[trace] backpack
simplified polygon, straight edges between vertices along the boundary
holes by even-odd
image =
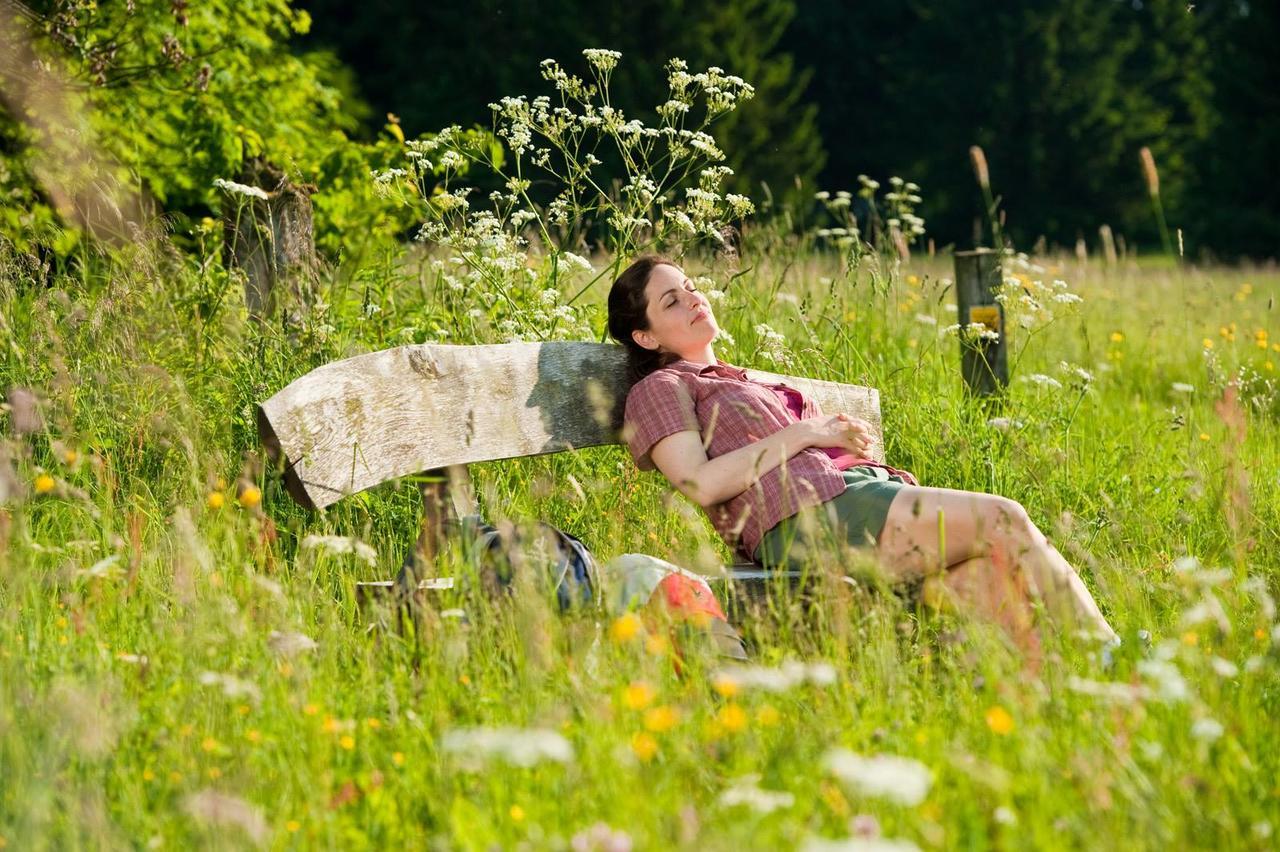
[[[579,538],[541,521],[527,529],[506,525],[501,528],[485,522],[479,515],[467,515],[457,525],[463,556],[474,569],[474,577],[488,594],[511,593],[516,574],[526,566],[547,571],[546,579],[553,587],[560,612],[597,605],[600,591],[599,570],[594,557]],[[406,558],[396,582],[398,587],[408,587],[414,568],[414,555],[412,551]]]

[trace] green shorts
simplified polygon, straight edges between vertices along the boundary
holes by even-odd
[[[766,567],[786,567],[789,563],[802,561],[823,545],[843,542],[855,547],[874,548],[885,523],[890,505],[900,489],[908,483],[901,477],[871,466],[857,466],[844,470],[845,490],[822,504],[804,510],[780,522],[765,533],[755,552],[754,561]]]

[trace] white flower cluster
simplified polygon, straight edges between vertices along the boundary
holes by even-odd
[[[794,795],[788,792],[768,790],[759,787],[760,777],[757,773],[738,778],[721,792],[719,799],[722,806],[729,807],[744,805],[761,814],[767,814],[775,810],[788,808],[794,805],[795,799]]]
[[[721,668],[714,675],[713,682],[728,684],[742,690],[756,689],[775,693],[784,692],[807,682],[817,686],[829,686],[836,681],[836,670],[829,662],[806,663],[790,660],[775,668],[759,666],[734,666]]]
[[[230,194],[267,201],[270,197],[266,191],[258,187],[219,178],[213,181],[214,187]]]
[[[352,554],[368,564],[374,566],[377,562],[377,554],[374,548],[364,542],[354,538],[329,535],[312,534],[305,537],[300,544],[300,548],[304,550],[314,550],[319,549],[335,555]]]
[[[465,768],[481,768],[487,760],[496,760],[520,767],[529,767],[544,761],[551,761],[566,764],[574,760],[574,750],[571,743],[559,733],[549,729],[500,727],[486,728],[479,727],[454,729],[446,732],[441,741],[442,750],[455,756]]]
[[[766,359],[780,366],[788,366],[791,362],[791,357],[786,345],[785,337],[767,324],[762,323],[754,326],[754,330],[757,337],[757,344],[758,352]]]
[[[827,752],[823,761],[825,768],[862,795],[881,798],[908,806],[915,806],[924,800],[931,786],[932,774],[926,766],[913,759],[890,755],[863,756],[842,748],[836,748]]]

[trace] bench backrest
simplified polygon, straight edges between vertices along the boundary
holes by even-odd
[[[290,495],[307,508],[323,508],[346,496],[394,479],[433,469],[621,442],[623,404],[627,387],[624,350],[617,345],[576,342],[549,342],[484,345],[410,345],[369,353],[322,366],[297,379],[258,407],[258,427],[263,444],[283,468]],[[751,371],[752,379],[784,382],[814,399],[826,413],[845,412],[869,421],[877,430],[874,457],[883,460],[878,392],[872,388]]]

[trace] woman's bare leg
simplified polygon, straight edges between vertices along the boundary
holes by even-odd
[[[1033,592],[1041,598],[1052,616],[1062,627],[1078,627],[1106,639],[1116,636],[1078,575],[1031,521],[1022,506],[1013,500],[995,495],[949,489],[906,486],[895,496],[878,542],[878,554],[892,576],[903,578],[924,576],[953,568],[975,557],[988,557],[988,561],[1018,570]]]

